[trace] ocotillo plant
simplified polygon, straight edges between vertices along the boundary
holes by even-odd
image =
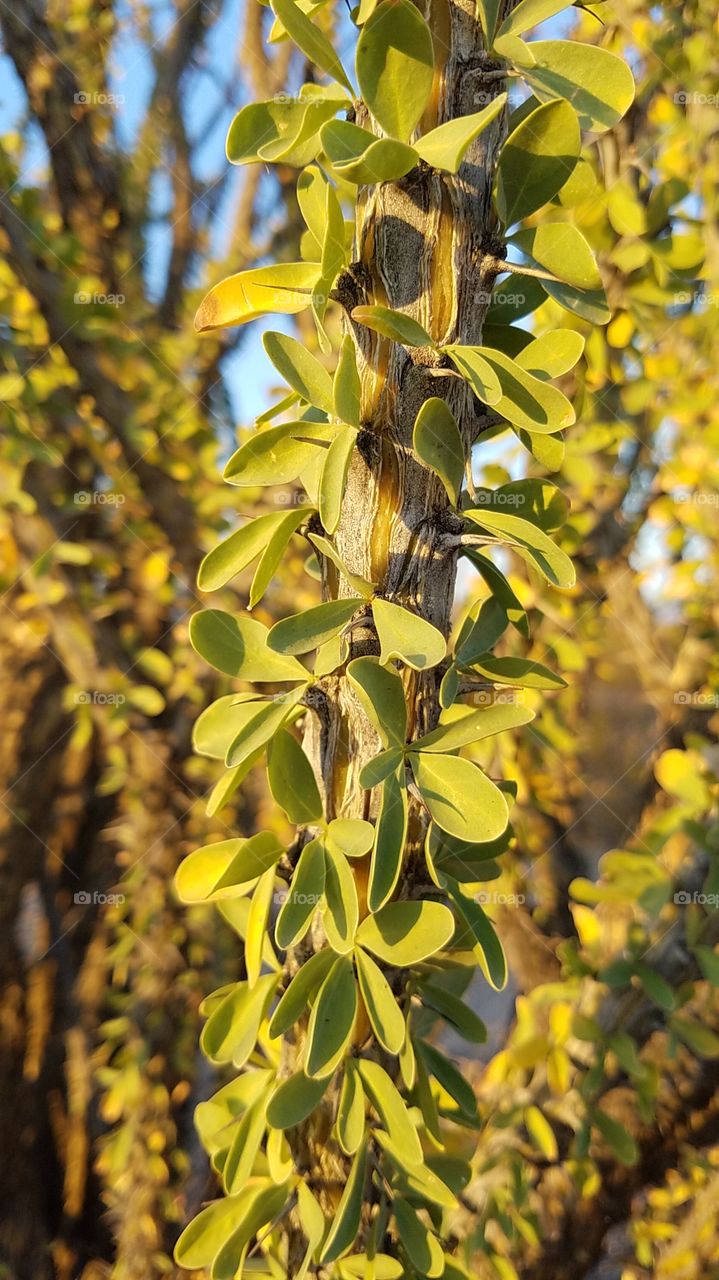
[[[587,327],[610,318],[593,253],[556,198],[575,178],[585,135],[608,130],[630,106],[634,86],[627,65],[599,45],[561,39],[526,42],[527,31],[566,7],[563,0],[524,0],[516,7],[464,1],[363,0],[349,17],[329,6],[273,0],[270,39],[290,39],[315,71],[294,99],[248,104],[230,125],[227,154],[234,164],[274,163],[298,168],[297,198],[306,227],[299,261],[273,264],[224,279],[203,300],[196,323],[203,331],[311,309],[321,358],[284,332],[265,332],[264,348],[288,389],[226,465],[226,478],[236,487],[300,483],[304,502],[248,521],[203,560],[198,586],[212,593],[257,559],[247,614],[208,609],[192,618],[192,643],[214,668],[251,687],[208,706],[196,726],[196,748],[228,765],[211,803],[216,810],[266,754],[270,791],[298,832],[287,850],[271,832],[222,841],[190,854],[177,873],[177,890],[186,903],[215,901],[243,938],[246,978],[207,997],[202,1049],[215,1064],[234,1064],[239,1075],[198,1112],[198,1127],[226,1191],[187,1227],[176,1248],[177,1262],[223,1280],[253,1272],[288,1277],[467,1276],[452,1218],[470,1171],[446,1137],[479,1126],[474,1091],[435,1040],[446,1025],[472,1044],[485,1036],[482,1022],[462,998],[477,965],[496,989],[506,982],[504,953],[476,892],[509,842],[512,790],[462,754],[464,749],[532,719],[520,699],[490,699],[494,688],[556,688],[562,680],[537,662],[493,652],[509,627],[526,637],[528,620],[500,565],[507,549],[561,590],[574,585],[573,564],[551,535],[562,523],[564,499],[549,481],[531,476],[493,490],[473,484],[472,450],[499,431],[513,431],[540,466],[554,466],[576,414],[554,382],[580,361]],[[309,572],[321,582],[320,602],[267,628],[251,615],[293,537],[307,540]],[[460,556],[485,580],[487,596],[452,637],[451,613]],[[566,310],[567,325],[538,338],[514,323],[549,296]],[[327,33],[356,38],[354,78],[348,74]],[[342,314],[342,338],[334,354],[330,308]]]

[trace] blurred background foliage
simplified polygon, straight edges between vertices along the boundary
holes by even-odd
[[[0,493],[0,834],[0,1275],[8,1280],[146,1280],[179,1273],[169,1257],[181,1226],[215,1190],[191,1122],[194,1106],[221,1083],[196,1050],[201,995],[238,975],[238,946],[210,909],[180,910],[169,887],[176,864],[193,846],[265,823],[265,777],[253,773],[235,796],[212,797],[216,766],[191,755],[190,729],[199,710],[226,689],[193,654],[186,637],[199,558],[237,518],[218,473],[236,435],[272,398],[256,328],[199,340],[190,318],[207,284],[268,257],[294,259],[300,228],[287,173],[227,167],[222,149],[227,122],[242,102],[288,91],[304,77],[282,44],[263,50],[264,10],[252,0],[174,0],[174,4],[86,0],[1,0],[0,186]],[[517,779],[516,837],[486,898],[511,959],[511,985],[501,996],[476,983],[476,1005],[493,1033],[476,1061],[460,1061],[478,1093],[482,1116],[457,1233],[466,1236],[477,1276],[507,1280],[708,1280],[719,1275],[719,1009],[719,828],[717,824],[719,400],[716,335],[719,312],[719,30],[712,0],[653,5],[628,0],[573,12],[589,39],[601,20],[638,78],[636,106],[598,145],[606,195],[587,160],[559,196],[598,253],[615,318],[588,334],[586,360],[570,379],[579,414],[554,478],[572,502],[563,544],[576,560],[580,582],[570,594],[553,591],[512,563],[512,584],[535,625],[523,651],[570,677],[566,691],[536,694],[537,721],[503,742],[505,776]],[[265,621],[315,600],[299,558],[284,567],[259,611]],[[476,482],[494,485],[537,468],[534,460],[500,436]],[[567,320],[548,300],[523,321],[539,333]],[[247,582],[225,591],[230,609]]]

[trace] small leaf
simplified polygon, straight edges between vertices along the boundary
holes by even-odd
[[[636,1142],[624,1125],[600,1109],[596,1109],[592,1114],[592,1123],[599,1131],[613,1153],[621,1163],[627,1166],[633,1166],[637,1162],[639,1154]]]
[[[230,458],[224,469],[224,480],[236,486],[281,485],[296,479],[333,437],[337,429],[336,424],[311,422],[306,419],[258,430]],[[311,514],[314,508],[302,508],[304,519]],[[269,520],[273,515],[258,518]]]
[[[490,531],[502,535],[524,559],[537,566],[552,585],[566,588],[572,587],[576,580],[575,570],[569,557],[540,529],[530,522],[513,515],[483,509],[463,512],[465,518]]]
[[[334,1261],[349,1249],[355,1241],[360,1224],[364,1196],[367,1156],[367,1145],[366,1141],[361,1144],[356,1154],[338,1206],[335,1212],[331,1227],[320,1256],[320,1263],[326,1264]]]
[[[520,122],[504,143],[498,161],[496,179],[496,208],[505,226],[510,226],[532,214],[554,197],[572,175],[581,151],[581,136],[576,113],[568,103],[560,99],[540,105]]]
[[[452,1210],[457,1208],[457,1200],[448,1186],[432,1172],[426,1164],[414,1163],[407,1158],[407,1154],[383,1131],[377,1130],[375,1134],[376,1139],[389,1157],[393,1165],[403,1177],[411,1193],[443,1208]]]
[[[544,222],[540,226],[518,231],[511,237],[509,244],[518,248],[536,264],[543,267],[558,279],[578,289],[602,289],[602,280],[592,250],[581,232],[570,223]]]
[[[384,306],[355,306],[350,314],[353,320],[394,341],[411,347],[434,346],[433,340],[424,328],[410,316]]]
[[[256,984],[261,973],[264,943],[275,884],[275,870],[272,866],[261,877],[253,893],[247,923],[245,945],[245,962],[248,984],[251,990]]]
[[[385,747],[404,746],[407,728],[407,717],[404,691],[401,679],[397,674],[383,667],[376,657],[368,656],[352,660],[347,667],[347,676],[365,711],[378,732]]]
[[[350,426],[343,426],[338,432],[327,451],[320,481],[319,496],[319,512],[321,521],[327,533],[333,534],[339,525],[345,486],[348,470],[357,439],[357,430]]]
[[[240,765],[269,743],[274,735],[291,717],[294,709],[304,694],[306,686],[300,685],[287,694],[257,704],[258,710],[239,731],[228,747],[226,761],[228,768]]]
[[[495,683],[525,688],[548,689],[556,689],[568,687],[566,681],[541,663],[518,657],[499,657],[491,653],[485,653],[477,656],[471,664],[472,670]]]
[[[306,1075],[315,1078],[324,1078],[330,1076],[344,1055],[352,1032],[357,1010],[357,990],[351,958],[342,955],[335,962],[320,990],[313,1006],[308,1025],[305,1064]]]
[[[310,540],[321,554],[328,559],[339,571],[353,590],[364,599],[370,599],[374,592],[374,585],[359,575],[352,573],[347,567],[336,549],[329,539],[318,534],[309,533]]]
[[[531,722],[535,713],[529,709],[514,703],[505,703],[488,706],[474,711],[462,710],[462,714],[447,720],[428,734],[412,742],[412,749],[425,753],[432,752],[447,754],[488,737]]]
[[[285,552],[289,541],[292,535],[312,511],[307,508],[300,508],[286,513],[284,518],[273,531],[261,556],[252,581],[249,598],[249,608],[253,609],[262,597],[275,574]]]
[[[408,822],[408,810],[404,777],[404,767],[394,770],[383,783],[380,810],[378,817],[367,892],[368,904],[371,912],[376,912],[388,901],[396,886],[402,865]]]
[[[255,1046],[260,1025],[277,985],[277,973],[271,973],[260,978],[253,989],[245,982],[234,984],[232,990],[211,1013],[200,1037],[201,1049],[211,1061],[220,1064],[232,1062],[238,1068],[244,1066]]]
[[[474,950],[484,974],[491,986],[498,991],[503,990],[506,985],[508,974],[505,954],[500,940],[491,922],[479,904],[464,894],[448,878],[448,890],[452,899],[474,940]]]
[[[520,2],[503,22],[497,33],[498,36],[511,35],[520,35],[543,22],[563,10],[572,3],[572,0],[520,0]]]
[[[524,1115],[524,1122],[530,1137],[537,1148],[548,1161],[553,1162],[558,1159],[558,1146],[555,1134],[544,1114],[536,1105],[525,1108]]]
[[[435,168],[455,173],[459,170],[469,147],[476,137],[499,115],[507,102],[507,94],[502,92],[480,112],[469,115],[455,118],[433,129],[414,144],[415,150],[424,161]]]
[[[487,1029],[484,1023],[473,1010],[455,995],[439,986],[431,983],[423,983],[420,992],[423,1005],[439,1013],[452,1028],[464,1039],[470,1043],[484,1043],[487,1038]]]
[[[323,923],[329,944],[337,953],[346,954],[352,949],[359,916],[359,907],[355,880],[345,856],[331,846],[325,846],[325,903],[323,909]]]
[[[280,263],[241,272],[227,278],[212,288],[202,301],[195,317],[195,327],[198,332],[206,332],[227,326],[244,324],[267,313],[296,314],[310,306],[313,290],[320,277],[321,269],[318,263]]]
[[[275,652],[292,655],[304,653],[317,648],[339,633],[362,606],[362,601],[355,598],[328,601],[286,618],[275,624],[268,633],[268,646]]]
[[[339,1144],[346,1155],[353,1155],[358,1149],[364,1136],[366,1126],[364,1093],[354,1060],[347,1059],[338,1108],[337,1119],[337,1133]]]
[[[253,882],[271,866],[275,866],[284,850],[272,833],[261,833],[248,839],[231,839],[210,844],[194,851],[181,862],[175,875],[175,887],[180,901],[187,903],[200,903],[215,897],[235,897],[238,886],[247,893]]]
[[[373,614],[381,646],[380,663],[384,665],[397,658],[416,670],[423,670],[437,665],[446,656],[446,643],[440,631],[430,623],[408,609],[377,597],[373,602]]]
[[[403,759],[403,752],[398,746],[382,751],[365,764],[360,771],[359,778],[360,785],[364,788],[369,790],[385,781],[393,772],[397,771]]]
[[[244,1214],[248,1206],[247,1195],[227,1197],[212,1203],[201,1211],[184,1230],[176,1243],[173,1256],[178,1266],[189,1269],[197,1269],[210,1266],[222,1247],[236,1230],[238,1221]]]
[[[300,1071],[280,1083],[272,1095],[267,1108],[267,1120],[274,1129],[284,1130],[299,1125],[312,1113],[322,1099],[327,1087],[327,1081],[310,1079]]]
[[[355,858],[364,856],[373,846],[375,834],[375,829],[370,822],[360,819],[334,819],[329,824],[327,830],[327,843],[341,852],[347,857]]]
[[[612,313],[608,305],[604,289],[590,290],[580,290],[562,281],[554,281],[542,280],[541,283],[544,290],[553,300],[572,314],[588,321],[593,325],[599,326],[606,325],[611,318]]]
[[[316,839],[307,843],[301,853],[276,922],[275,936],[278,947],[285,950],[296,945],[304,936],[321,902],[325,884],[325,856],[322,840]]]
[[[337,176],[350,183],[370,185],[387,181],[396,181],[416,167],[419,157],[413,148],[393,138],[378,138],[368,130],[346,121],[331,121],[319,132],[323,148]]]
[[[402,901],[389,903],[376,913],[365,918],[357,929],[356,942],[389,964],[405,968],[441,951],[454,932],[454,921],[451,911],[443,904],[432,901]]]
[[[307,680],[307,672],[296,659],[277,655],[270,650],[267,644],[267,629],[257,620],[247,617],[237,618],[223,610],[205,610],[193,615],[190,621],[190,640],[197,653],[216,669],[227,675],[255,682],[274,682]]]
[[[625,60],[603,48],[575,41],[553,40],[534,42],[531,46],[534,64],[523,72],[524,78],[539,100],[564,99],[569,101],[578,115],[581,128],[598,134],[613,127],[627,111],[634,98],[634,81],[631,70]]]
[[[360,403],[361,395],[361,385],[357,368],[354,343],[347,333],[342,340],[333,382],[334,413],[341,420],[359,429],[361,423]]]
[[[669,1028],[693,1053],[701,1057],[712,1059],[719,1057],[719,1036],[708,1027],[687,1019],[673,1017],[669,1022]]]
[[[199,589],[203,591],[214,591],[226,584],[229,580],[244,569],[264,550],[273,534],[285,528],[294,520],[294,529],[311,513],[311,507],[290,512],[272,513],[249,521],[205,556],[200,566],[197,580]],[[294,530],[289,528],[286,541]]]
[[[413,752],[409,756],[415,781],[434,821],[444,830],[461,840],[474,841],[491,840],[501,835],[509,822],[506,802],[501,792],[476,765],[467,760],[449,755]]]
[[[314,997],[325,979],[336,956],[328,946],[313,954],[299,969],[280,999],[269,1023],[269,1034],[272,1039],[282,1036],[299,1020],[308,1004]]]
[[[410,1204],[399,1196],[393,1200],[392,1209],[396,1223],[398,1237],[412,1267],[421,1275],[430,1277],[441,1275],[444,1269],[442,1249],[433,1233],[429,1231]]]
[[[391,136],[406,141],[423,114],[434,81],[434,53],[430,29],[417,8],[408,0],[382,0],[362,28],[356,51],[356,73],[362,97],[382,129]]]
[[[240,1270],[250,1241],[280,1213],[288,1198],[288,1184],[276,1185],[263,1179],[258,1190],[250,1192],[246,1190],[242,1197],[242,1207],[236,1211],[234,1232],[215,1258],[212,1267],[212,1280],[234,1280]]]
[[[368,954],[357,948],[355,954],[360,992],[375,1036],[388,1053],[395,1055],[399,1053],[405,1038],[405,1026],[401,1010],[383,973]]]
[[[284,810],[290,822],[300,825],[306,825],[322,818],[322,803],[312,767],[301,745],[292,733],[285,729],[280,729],[274,736],[268,748],[268,781],[273,798]]]
[[[263,334],[263,345],[267,354],[277,370],[289,385],[304,400],[331,415],[334,410],[332,390],[332,379],[327,371],[305,346],[294,338],[280,332],[268,331]]]
[[[548,433],[563,429],[575,421],[574,411],[568,399],[554,386],[535,377],[509,356],[493,348],[474,348],[477,355],[488,364],[496,376],[501,389],[501,396],[492,404],[496,411],[515,426],[537,432]]]
[[[583,353],[585,341],[582,335],[571,329],[554,329],[549,333],[542,335],[530,342],[516,358],[519,365],[541,378],[552,378],[559,377],[573,368]]]
[[[436,1079],[444,1090],[456,1103],[460,1110],[469,1117],[476,1116],[477,1104],[472,1085],[463,1076],[454,1063],[434,1046],[425,1041],[416,1041],[415,1046],[419,1059]]]
[[[226,1191],[230,1194],[236,1194],[242,1191],[250,1177],[263,1138],[267,1128],[267,1098],[265,1094],[258,1098],[244,1113],[235,1128],[234,1136],[222,1171],[223,1183]]]
[[[365,1092],[378,1114],[392,1142],[398,1145],[412,1164],[421,1163],[423,1159],[422,1147],[415,1127],[404,1102],[397,1088],[385,1070],[377,1063],[368,1059],[358,1058],[357,1067]]]
[[[418,455],[441,479],[451,503],[456,505],[464,476],[465,458],[464,445],[455,418],[445,401],[435,396],[424,402],[416,418],[413,431],[413,447]]]
[[[354,90],[343,68],[340,60],[326,35],[302,10],[296,0],[271,0],[272,10],[292,40],[306,57],[319,68],[341,84],[354,96]]]
[[[470,385],[475,394],[487,405],[497,405],[502,397],[502,391],[497,373],[493,366],[487,361],[479,348],[454,344],[443,349],[460,373]]]

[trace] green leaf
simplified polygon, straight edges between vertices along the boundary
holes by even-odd
[[[544,665],[533,660],[517,657],[503,656],[499,657],[491,653],[484,653],[475,658],[471,664],[472,670],[496,683],[525,688],[548,689],[567,688],[567,682]]]
[[[374,592],[374,585],[359,575],[352,573],[347,567],[336,549],[329,539],[315,533],[310,533],[309,538],[319,552],[335,566],[345,579],[350,587],[360,596],[364,599],[370,599]]]
[[[360,819],[334,819],[329,824],[327,830],[327,843],[334,848],[352,858],[364,856],[373,846],[375,834],[375,829],[371,822]]]
[[[194,851],[183,859],[175,874],[175,886],[179,899],[186,903],[198,903],[217,898],[236,896],[238,887],[244,892],[248,892],[253,882],[271,866],[275,866],[284,850],[272,833],[260,833],[248,839],[231,839],[210,844]]]
[[[332,389],[332,380],[328,372],[304,345],[294,338],[280,332],[268,331],[263,334],[263,345],[268,356],[280,374],[292,389],[298,393],[302,399],[329,414],[333,414],[334,408]]]
[[[454,1063],[434,1046],[425,1041],[416,1041],[415,1046],[419,1059],[437,1080],[441,1086],[456,1103],[460,1110],[470,1117],[476,1115],[477,1104],[472,1085],[463,1076]]]
[[[378,636],[381,645],[380,664],[385,665],[396,658],[416,670],[424,670],[437,665],[446,655],[446,643],[440,631],[430,623],[408,609],[383,599],[375,598],[372,608]]]
[[[404,313],[384,306],[355,306],[351,313],[352,319],[387,338],[407,346],[418,347],[435,345],[431,337],[419,322]]]
[[[313,290],[320,277],[321,269],[318,263],[295,262],[275,264],[244,271],[227,278],[212,288],[202,301],[195,317],[195,327],[198,332],[206,332],[229,326],[243,324],[268,313],[295,314],[310,306]]]
[[[280,729],[274,736],[268,748],[268,781],[273,798],[284,809],[289,821],[297,825],[306,825],[322,818],[322,803],[312,766],[301,745],[293,734],[285,729]]]
[[[403,684],[398,675],[382,666],[376,657],[367,656],[352,660],[347,667],[348,679],[367,715],[378,732],[385,747],[404,747],[407,729],[407,716]]]
[[[301,1017],[307,1005],[314,997],[325,979],[336,956],[328,946],[310,956],[300,968],[281,997],[270,1021],[269,1028],[270,1038],[275,1039],[285,1034]]]
[[[297,1208],[301,1226],[307,1242],[305,1255],[296,1274],[295,1280],[304,1280],[314,1256],[324,1236],[326,1225],[324,1215],[317,1200],[304,1182],[300,1181],[297,1187],[298,1204]]]
[[[337,276],[347,261],[347,249],[344,219],[341,206],[333,187],[327,184],[325,196],[325,227],[321,254],[322,278],[329,292]],[[333,411],[333,396],[330,396],[330,407],[323,406],[330,415]]]
[[[249,599],[249,609],[253,608],[263,596],[273,577],[281,561],[291,537],[298,527],[311,514],[312,508],[299,508],[294,511],[286,512],[283,520],[272,533],[260,559],[251,584]]]
[[[575,414],[571,403],[557,388],[535,377],[509,356],[493,348],[474,349],[494,371],[501,388],[501,396],[494,404],[495,411],[515,426],[542,433],[550,433],[571,425],[575,420]]]
[[[222,1172],[223,1183],[227,1194],[237,1194],[242,1191],[250,1176],[263,1138],[267,1128],[267,1097],[263,1094],[245,1111],[235,1129],[234,1136]]]
[[[529,626],[526,613],[506,577],[489,558],[477,550],[472,553],[471,560],[473,565],[478,571],[505,612],[510,622],[525,638],[529,638]]]
[[[472,511],[468,509],[463,513],[466,519],[492,532],[502,535],[525,560],[537,566],[551,584],[564,588],[572,587],[576,580],[574,567],[568,556],[558,548],[551,538],[531,522],[513,515],[484,509]]]
[[[473,949],[488,982],[497,991],[503,990],[506,985],[508,974],[505,954],[500,940],[490,920],[478,903],[464,894],[448,879],[447,883],[448,891],[474,941]]]
[[[711,1059],[719,1057],[719,1036],[707,1026],[705,1026],[688,1019],[673,1017],[669,1022],[669,1028],[693,1053],[699,1056]]]
[[[398,1145],[411,1163],[421,1163],[423,1159],[422,1147],[415,1127],[410,1117],[406,1106],[397,1088],[385,1070],[377,1063],[368,1059],[359,1058],[356,1063],[366,1096],[370,1099],[392,1141]]]
[[[292,513],[284,512],[272,513],[249,521],[205,556],[200,566],[197,581],[199,589],[203,591],[214,591],[226,584],[231,578],[244,569],[264,550],[273,535],[295,520],[294,529],[311,513],[312,508],[296,509]],[[289,529],[285,544],[293,530]]]
[[[237,733],[255,714],[258,702],[257,694],[229,694],[216,700],[202,712],[195,723],[193,731],[193,749],[199,754],[215,759],[224,760],[230,743]]]
[[[362,601],[354,597],[349,599],[331,600],[297,614],[291,615],[277,623],[270,629],[268,636],[268,645],[272,651],[291,655],[304,653],[317,648],[340,632],[362,605]]]
[[[274,1129],[284,1130],[299,1125],[313,1112],[321,1100],[327,1088],[327,1079],[310,1079],[302,1072],[297,1072],[279,1084],[272,1096],[267,1107],[267,1120]]]
[[[275,936],[278,947],[284,950],[296,945],[304,936],[321,902],[325,884],[325,856],[322,840],[316,839],[307,843],[301,853],[276,922]]]
[[[502,391],[496,370],[484,357],[480,348],[454,344],[443,349],[457,369],[469,384],[476,395],[487,405],[497,405],[502,397]]]
[[[215,1258],[212,1268],[212,1280],[234,1280],[241,1268],[249,1242],[274,1220],[286,1203],[288,1195],[287,1183],[279,1185],[264,1180],[258,1189],[249,1193],[246,1189],[242,1197],[242,1208],[236,1212],[234,1232]]]
[[[362,768],[359,775],[359,782],[362,787],[369,790],[382,783],[394,772],[398,769],[403,759],[403,752],[400,748],[394,747],[383,751],[366,763]]]
[[[267,628],[257,620],[247,617],[237,618],[225,611],[211,609],[194,614],[190,621],[189,633],[193,648],[214,668],[227,675],[254,682],[275,682],[307,680],[307,672],[296,659],[275,654],[267,646]]]
[[[354,1060],[350,1058],[347,1060],[337,1112],[337,1135],[340,1146],[346,1155],[352,1155],[358,1150],[365,1133],[365,1097]]]
[[[478,0],[477,12],[485,39],[486,49],[491,49],[498,18],[500,6],[500,0]]]
[[[335,952],[346,955],[352,948],[359,916],[359,907],[355,880],[345,856],[331,846],[325,846],[325,903],[323,909],[323,922],[328,941]]]
[[[383,781],[380,808],[378,817],[367,892],[368,904],[371,912],[376,912],[387,902],[394,890],[401,870],[407,831],[408,811],[403,764]]]
[[[353,98],[354,90],[343,68],[340,60],[324,32],[304,14],[295,0],[271,0],[272,10],[294,43],[305,56],[321,70],[347,88]]]
[[[506,140],[501,150],[497,167],[495,197],[498,214],[507,227],[529,216],[553,198],[571,176],[581,152],[581,135],[576,113],[568,103],[562,100],[554,100],[539,106],[521,121]]]
[[[212,1012],[201,1034],[200,1043],[203,1052],[212,1061],[219,1064],[232,1063],[239,1068],[245,1065],[255,1046],[260,1025],[277,985],[277,973],[272,973],[261,977],[252,989],[246,981],[234,984],[232,990]]]
[[[525,79],[539,100],[564,99],[570,102],[578,115],[581,128],[598,134],[614,126],[627,111],[634,98],[634,80],[628,64],[621,58],[605,49],[576,41],[553,40],[532,43],[531,50],[535,64],[523,72]]]
[[[434,821],[444,830],[462,840],[472,841],[491,840],[502,834],[509,822],[506,802],[501,792],[476,765],[467,760],[449,755],[416,752],[412,751],[409,758],[416,783]]]
[[[320,1256],[320,1263],[326,1264],[334,1261],[349,1249],[355,1241],[360,1224],[365,1189],[367,1154],[367,1144],[365,1140],[357,1151],[328,1235]]]
[[[256,714],[246,722],[233,739],[227,750],[226,763],[229,768],[240,765],[260,749],[264,748],[281,726],[289,720],[296,706],[304,694],[306,686],[300,685],[287,694],[279,695],[272,699],[256,704],[258,708]]]
[[[398,1237],[410,1263],[416,1272],[424,1276],[440,1276],[444,1269],[442,1250],[435,1235],[427,1229],[410,1204],[398,1195],[393,1201],[392,1208],[396,1223]]]
[[[334,413],[341,420],[359,429],[361,422],[360,402],[361,398],[361,385],[357,367],[354,343],[350,335],[346,334],[342,339],[333,384]]]
[[[246,1195],[226,1197],[207,1206],[186,1227],[176,1243],[173,1256],[178,1266],[189,1269],[197,1269],[210,1266],[222,1247],[235,1231],[248,1206],[248,1200]]]
[[[311,1012],[308,1026],[305,1063],[306,1075],[315,1078],[324,1078],[330,1076],[344,1055],[352,1032],[357,1011],[357,990],[352,961],[349,956],[340,956],[335,962],[320,990]]]
[[[357,438],[357,430],[350,426],[344,426],[339,429],[326,455],[319,487],[319,515],[324,528],[330,534],[335,532],[339,524],[346,480],[350,462]]]
[[[442,1016],[459,1035],[469,1043],[485,1043],[487,1038],[487,1029],[484,1023],[473,1010],[454,994],[430,983],[423,983],[420,992],[422,1003]]]
[[[297,478],[334,436],[338,427],[333,423],[316,423],[305,419],[256,431],[230,458],[224,470],[224,480],[239,486],[265,486],[285,484]],[[312,513],[313,507],[303,508],[305,517]],[[271,519],[266,516],[258,519]]]
[[[635,1141],[624,1125],[600,1109],[596,1109],[592,1114],[592,1123],[599,1131],[613,1153],[621,1163],[627,1166],[633,1166],[638,1160],[639,1152]]]
[[[436,473],[442,481],[451,503],[456,505],[464,476],[465,458],[464,444],[454,416],[445,401],[435,396],[424,402],[416,418],[413,431],[413,447],[420,459]]]
[[[426,900],[393,902],[386,905],[376,913],[365,918],[360,925],[356,935],[357,944],[371,952],[390,965],[405,967],[416,964],[442,949],[454,933],[454,921],[451,911],[441,903]]]
[[[395,139],[377,137],[369,131],[347,121],[331,121],[322,128],[320,135],[323,149],[337,176],[349,182],[360,185],[396,181],[416,167],[419,159],[417,152],[411,147]]]
[[[545,292],[562,307],[571,313],[598,326],[606,325],[611,318],[612,313],[608,305],[604,289],[590,290],[580,290],[562,281],[552,281],[542,280],[541,284]]]
[[[434,53],[430,29],[415,5],[408,0],[382,0],[363,27],[358,41],[356,53],[356,73],[362,97],[380,126],[388,135],[406,141],[420,120],[430,95],[434,78]]]
[[[457,1200],[450,1188],[429,1169],[426,1164],[414,1163],[408,1159],[406,1154],[384,1131],[376,1130],[374,1136],[389,1157],[394,1166],[402,1176],[410,1192],[444,1208],[452,1210],[457,1208]]]
[[[574,367],[584,351],[585,341],[582,335],[571,329],[553,329],[552,331],[532,340],[516,358],[518,365],[541,378],[555,378],[563,375]],[[560,492],[554,486],[550,486],[556,495]],[[525,486],[535,482],[525,481]],[[508,486],[501,486],[505,491]],[[544,525],[542,527],[558,527]],[[566,498],[564,500],[566,512]]]
[[[539,226],[519,231],[511,237],[509,244],[518,248],[534,263],[548,270],[558,279],[576,288],[593,290],[602,288],[602,280],[591,248],[579,230],[569,222],[544,222]]]
[[[246,926],[245,949],[244,955],[248,984],[251,989],[255,987],[261,973],[265,936],[274,894],[275,882],[275,870],[272,866],[261,877],[253,893]]]
[[[534,711],[514,703],[505,703],[487,706],[474,711],[463,708],[461,714],[448,717],[432,731],[412,743],[412,749],[424,753],[437,752],[447,754],[496,734],[527,724],[534,719]]]
[[[288,101],[271,101],[251,103],[241,109],[232,121],[227,135],[226,152],[229,162],[238,165],[271,161],[301,167],[313,160],[319,151],[318,132],[322,124],[333,117],[341,106],[347,104],[347,96],[339,91],[337,98],[315,101],[302,96],[302,90],[298,98]]]
[[[520,35],[565,9],[571,4],[573,0],[520,0],[520,2],[503,22],[497,33],[498,36],[513,35]]]
[[[399,1053],[405,1038],[405,1026],[403,1017],[394,995],[383,973],[372,958],[360,948],[355,948],[355,956],[359,988],[375,1037],[388,1053],[395,1055]]]
[[[506,93],[502,92],[490,103],[479,112],[470,115],[455,118],[433,129],[414,144],[414,148],[424,161],[435,168],[457,173],[472,142],[499,114],[505,106],[507,99]]]
[[[493,648],[506,629],[509,621],[506,613],[500,602],[493,595],[489,598],[474,604],[465,618],[454,646],[454,663],[457,670],[463,665],[471,663],[473,657]],[[447,709],[447,703],[443,701],[443,706]]]

